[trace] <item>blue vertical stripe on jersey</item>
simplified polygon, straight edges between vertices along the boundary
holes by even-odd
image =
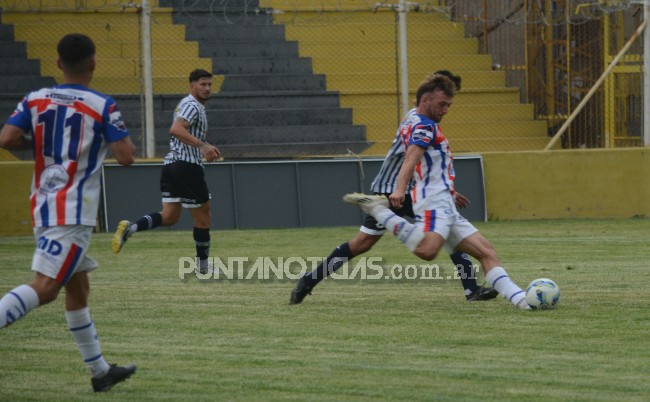
[[[446,155],[443,149],[441,144],[435,144],[434,149],[440,153],[441,157],[441,179],[445,186],[447,190],[451,191],[451,187],[446,177],[447,167],[445,156]]]
[[[87,180],[92,174],[96,168],[103,140],[103,135],[96,133],[93,137],[93,141],[90,148],[88,158],[88,164],[83,177],[79,180],[77,192],[77,196],[78,198],[76,208],[76,223],[81,225],[81,218],[83,210],[83,192],[84,186]]]
[[[54,136],[54,149],[53,156],[55,164],[62,164],[63,160],[63,147],[65,132],[65,118],[67,110],[67,106],[57,106],[55,117]]]
[[[424,184],[422,187],[421,199],[423,199],[427,196],[426,191],[426,189],[430,181],[430,172],[432,171],[433,161],[431,157],[426,151],[423,155],[426,163],[427,169],[425,176],[425,179]]]
[[[70,140],[68,148],[68,158],[72,161],[76,161],[78,157],[78,150],[80,146],[81,134],[81,128],[83,121],[83,115],[79,113],[74,113],[68,120],[66,126],[70,126]]]
[[[50,129],[51,131],[53,125],[46,122],[41,121],[41,116],[47,117],[45,114],[46,112],[38,116],[39,120],[39,125],[41,126],[42,138],[42,152],[43,156],[48,157],[53,156],[53,141],[54,143],[53,133],[46,130]]]
[[[43,222],[45,226],[49,226],[49,211],[47,199],[47,195],[45,200],[42,204],[40,208],[40,213],[42,221]]]

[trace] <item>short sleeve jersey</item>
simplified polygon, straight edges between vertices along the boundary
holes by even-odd
[[[449,143],[443,134],[439,125],[432,120],[422,115],[414,113],[400,125],[400,134],[407,149],[411,146],[417,146],[425,148],[425,153],[417,164],[414,171],[415,186],[411,193],[414,202],[425,197],[438,196],[444,193],[449,193],[453,196],[455,192],[454,183],[455,174],[453,166],[453,159]]]
[[[95,226],[100,194],[100,184],[101,166],[108,151],[108,144],[127,137],[128,133],[114,99],[110,97],[77,84],[64,84],[31,92],[19,104],[6,123],[33,133],[33,149],[35,162],[30,199],[34,227],[45,227],[67,225]]]
[[[207,119],[204,106],[191,95],[188,95],[180,101],[175,110],[173,116],[173,122],[180,118],[186,120],[190,125],[188,130],[190,134],[202,141],[205,141],[208,129]],[[182,161],[203,166],[202,155],[199,149],[193,146],[181,142],[177,137],[170,135],[170,151],[165,157],[165,164],[173,163],[178,161]]]

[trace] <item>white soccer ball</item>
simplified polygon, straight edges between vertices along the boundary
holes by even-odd
[[[559,302],[560,296],[560,290],[556,283],[547,278],[539,278],[531,282],[526,291],[526,300],[532,309],[554,309]]]

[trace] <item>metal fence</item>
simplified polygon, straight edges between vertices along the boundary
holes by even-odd
[[[589,148],[643,146],[643,37],[638,39],[568,125],[567,121],[644,19],[642,6],[632,1],[509,0],[505,1],[459,0],[417,2],[349,0],[242,0],[229,2],[213,0],[0,0],[3,45],[0,84],[0,106],[4,115],[35,82],[29,74],[62,79],[56,65],[55,44],[64,33],[85,32],[97,42],[98,67],[92,84],[95,89],[115,96],[143,157],[161,157],[166,152],[171,115],[177,101],[188,91],[187,77],[193,68],[204,68],[214,73],[215,98],[208,103],[209,140],[221,148],[227,159],[268,158],[359,154],[376,156],[385,154],[404,111],[410,107],[418,83],[431,72],[443,68],[462,76],[462,89],[441,125],[456,152],[477,152],[544,149],[553,135],[564,130],[558,148]]]

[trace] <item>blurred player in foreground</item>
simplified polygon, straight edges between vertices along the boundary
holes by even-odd
[[[92,376],[91,384],[95,392],[107,391],[114,385],[125,380],[136,371],[135,364],[124,367],[108,364],[104,358],[87,302],[90,288],[87,274],[98,268],[98,264],[87,255],[95,225],[100,195],[101,166],[109,148],[118,162],[125,166],[132,164],[135,150],[114,100],[110,97],[88,88],[95,69],[95,45],[89,37],[79,34],[70,34],[63,37],[58,44],[58,66],[63,70],[64,84],[29,93],[18,105],[0,133],[0,147],[16,150],[33,148],[35,162],[30,201],[35,237],[37,244],[32,263],[35,278],[31,283],[14,288],[0,300],[0,329],[9,326],[37,307],[54,301],[63,287],[65,291],[65,317],[71,333]],[[23,135],[30,132],[34,137],[30,140]]]

